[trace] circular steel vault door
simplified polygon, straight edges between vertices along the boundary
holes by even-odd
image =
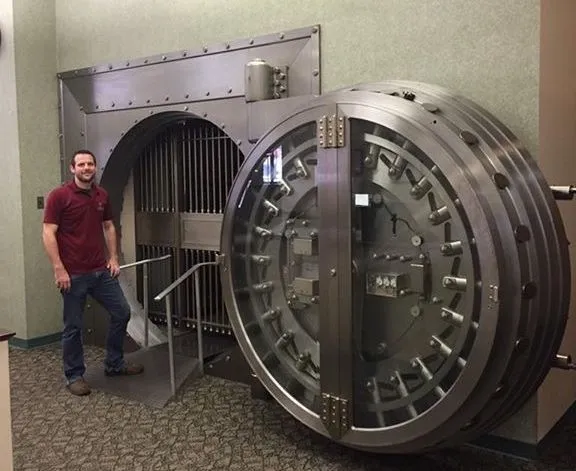
[[[226,303],[237,338],[253,370],[274,397],[297,419],[319,432],[352,447],[383,452],[414,452],[463,442],[491,429],[515,412],[540,384],[558,347],[566,320],[569,280],[567,243],[552,195],[532,160],[498,121],[476,105],[436,87],[412,83],[392,82],[357,87],[323,96],[272,129],[253,150],[236,179],[225,212],[221,244],[223,255],[222,279]]]

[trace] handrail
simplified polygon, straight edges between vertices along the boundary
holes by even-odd
[[[198,272],[201,267],[212,265],[219,265],[219,261],[205,262],[196,264],[183,274],[160,293],[154,297],[154,301],[160,301],[165,298],[167,324],[170,374],[172,396],[176,393],[175,379],[174,356],[173,340],[172,319],[171,292],[190,276],[194,273],[195,277],[194,282],[195,304],[197,328],[198,357],[200,374],[203,374],[203,354],[202,331],[202,326],[200,312],[201,308],[200,301],[200,286]]]
[[[153,262],[165,260],[172,257],[172,256],[173,255],[170,254],[159,257],[153,258],[138,261],[122,265],[118,268],[122,269],[129,268]]]
[[[162,261],[171,258],[172,254],[170,254],[159,257],[146,259],[122,265],[118,268],[123,269],[130,268],[143,265],[143,298],[144,320],[144,346],[148,348],[149,342],[149,301],[148,296],[149,292],[148,273],[148,264],[154,262]]]
[[[161,292],[155,296],[154,301],[160,301],[173,291],[177,287],[198,269],[203,266],[208,265],[217,265],[219,262],[203,262],[193,266]]]

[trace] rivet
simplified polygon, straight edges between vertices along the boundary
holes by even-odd
[[[229,93],[227,94],[231,94],[232,92],[232,88],[229,88],[227,92]]]
[[[520,338],[516,340],[515,345],[515,352],[519,354],[521,354],[525,352],[528,348],[529,344],[529,340],[526,338]]]
[[[538,289],[536,283],[532,281],[531,281],[529,282],[528,282],[522,286],[522,296],[526,299],[531,299],[535,297],[537,293]]]
[[[206,53],[208,50],[208,48],[204,46],[203,48],[203,52]]]
[[[204,119],[205,118],[209,115],[205,112],[203,114]]]
[[[230,49],[230,44],[226,44],[225,47],[227,50]]]
[[[312,29],[312,33],[315,34],[318,32],[318,28],[317,27],[313,27]]]
[[[84,107],[82,106],[80,106],[79,110],[82,111],[84,111]]]
[[[238,140],[237,143],[238,146],[242,145],[242,140]]]
[[[529,227],[527,227],[523,225],[518,225],[515,229],[514,233],[515,235],[516,240],[521,243],[526,242],[531,238],[530,232],[528,228]]]
[[[146,102],[148,105],[150,103],[150,99],[147,99]]]
[[[493,398],[496,398],[501,397],[504,392],[506,388],[504,384],[499,384],[496,389],[492,395]]]
[[[113,150],[113,148],[111,148],[110,147],[109,152],[112,152]]]
[[[111,66],[110,64],[108,67],[109,70],[112,70],[113,68],[112,64]]]
[[[144,64],[148,64],[148,59],[145,59],[144,62]]]
[[[227,128],[226,127],[226,126],[223,122],[221,125],[222,130],[223,129]]]
[[[315,77],[319,75],[319,71],[316,69],[314,69],[313,72],[313,76],[315,76]]]
[[[98,109],[99,109],[99,105],[96,105],[95,108]]]
[[[431,113],[435,113],[439,111],[439,109],[436,105],[429,103],[423,103],[422,106],[425,110]]]
[[[81,131],[80,134],[82,136],[86,135],[85,134],[84,131]]]
[[[205,93],[206,96],[210,96],[210,92],[209,91]]]
[[[509,186],[509,182],[508,178],[504,175],[500,173],[495,173],[492,178],[494,182],[499,189],[504,189],[508,187]]]
[[[111,107],[115,107],[115,103],[113,101],[111,104]]]
[[[136,119],[135,118],[134,123],[138,123],[138,121],[140,120]]]
[[[165,61],[167,58],[167,56],[162,56],[162,60]]]
[[[152,109],[149,113],[151,116],[153,113]]]
[[[125,133],[123,132],[121,132],[121,136],[124,136]]]
[[[477,136],[472,133],[468,131],[461,131],[459,135],[460,139],[461,139],[467,144],[471,146],[479,143]]]
[[[185,97],[187,100],[189,98],[189,94],[186,94]]]
[[[186,111],[188,111],[189,107],[188,109],[188,106],[185,106],[184,109]]]
[[[278,35],[280,36],[279,37],[281,40],[284,39],[285,35],[286,34],[282,33]]]
[[[134,103],[131,101],[130,100],[128,104],[131,105]]]
[[[254,39],[250,39],[249,42],[250,45],[253,45],[254,43]]]
[[[183,57],[186,57],[187,56],[187,52],[185,50],[182,54]]]
[[[96,72],[97,69],[94,67],[92,70],[92,72]]]
[[[170,97],[169,99],[169,96],[166,96],[165,99],[165,101],[169,101]]]
[[[130,62],[126,62],[126,66],[129,67],[130,66]]]

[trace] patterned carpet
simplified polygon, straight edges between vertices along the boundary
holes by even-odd
[[[341,447],[312,432],[295,420],[273,401],[251,399],[249,388],[244,385],[209,376],[185,384],[176,399],[160,410],[99,392],[80,398],[70,395],[63,386],[60,370],[60,350],[57,345],[26,351],[11,349],[10,359],[15,470],[40,471],[63,470],[111,470],[115,471],[162,470],[312,470],[447,471],[451,470],[566,471],[575,469],[576,427],[569,427],[541,461],[530,463],[467,447],[416,457],[396,457],[366,454]],[[87,363],[102,360],[103,351],[90,346],[87,350]]]

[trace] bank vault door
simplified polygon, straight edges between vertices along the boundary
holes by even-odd
[[[527,153],[498,121],[476,105],[441,88],[407,82],[385,82],[327,94],[270,130],[250,155],[234,183],[224,219],[221,244],[224,294],[234,331],[251,368],[269,391],[288,411],[312,429],[352,447],[383,452],[412,452],[461,443],[490,430],[514,413],[532,395],[544,377],[559,346],[567,316],[569,269],[566,238],[551,192]]]
[[[189,119],[175,122],[164,129],[144,148],[134,167],[135,237],[137,259],[148,259],[168,254],[172,255],[171,262],[154,266],[149,275],[149,301],[151,321],[159,325],[166,324],[166,315],[163,302],[155,302],[153,298],[182,273],[197,263],[214,261],[219,247],[219,234],[222,216],[228,192],[243,159],[243,155],[231,139],[219,128],[207,121],[198,119]],[[202,326],[205,331],[218,334],[231,335],[231,329],[222,299],[217,267],[207,267],[200,278],[200,298]],[[195,328],[193,278],[181,285],[176,294],[173,312],[175,326],[182,328]],[[143,302],[143,278],[140,270],[137,281],[139,302]]]

